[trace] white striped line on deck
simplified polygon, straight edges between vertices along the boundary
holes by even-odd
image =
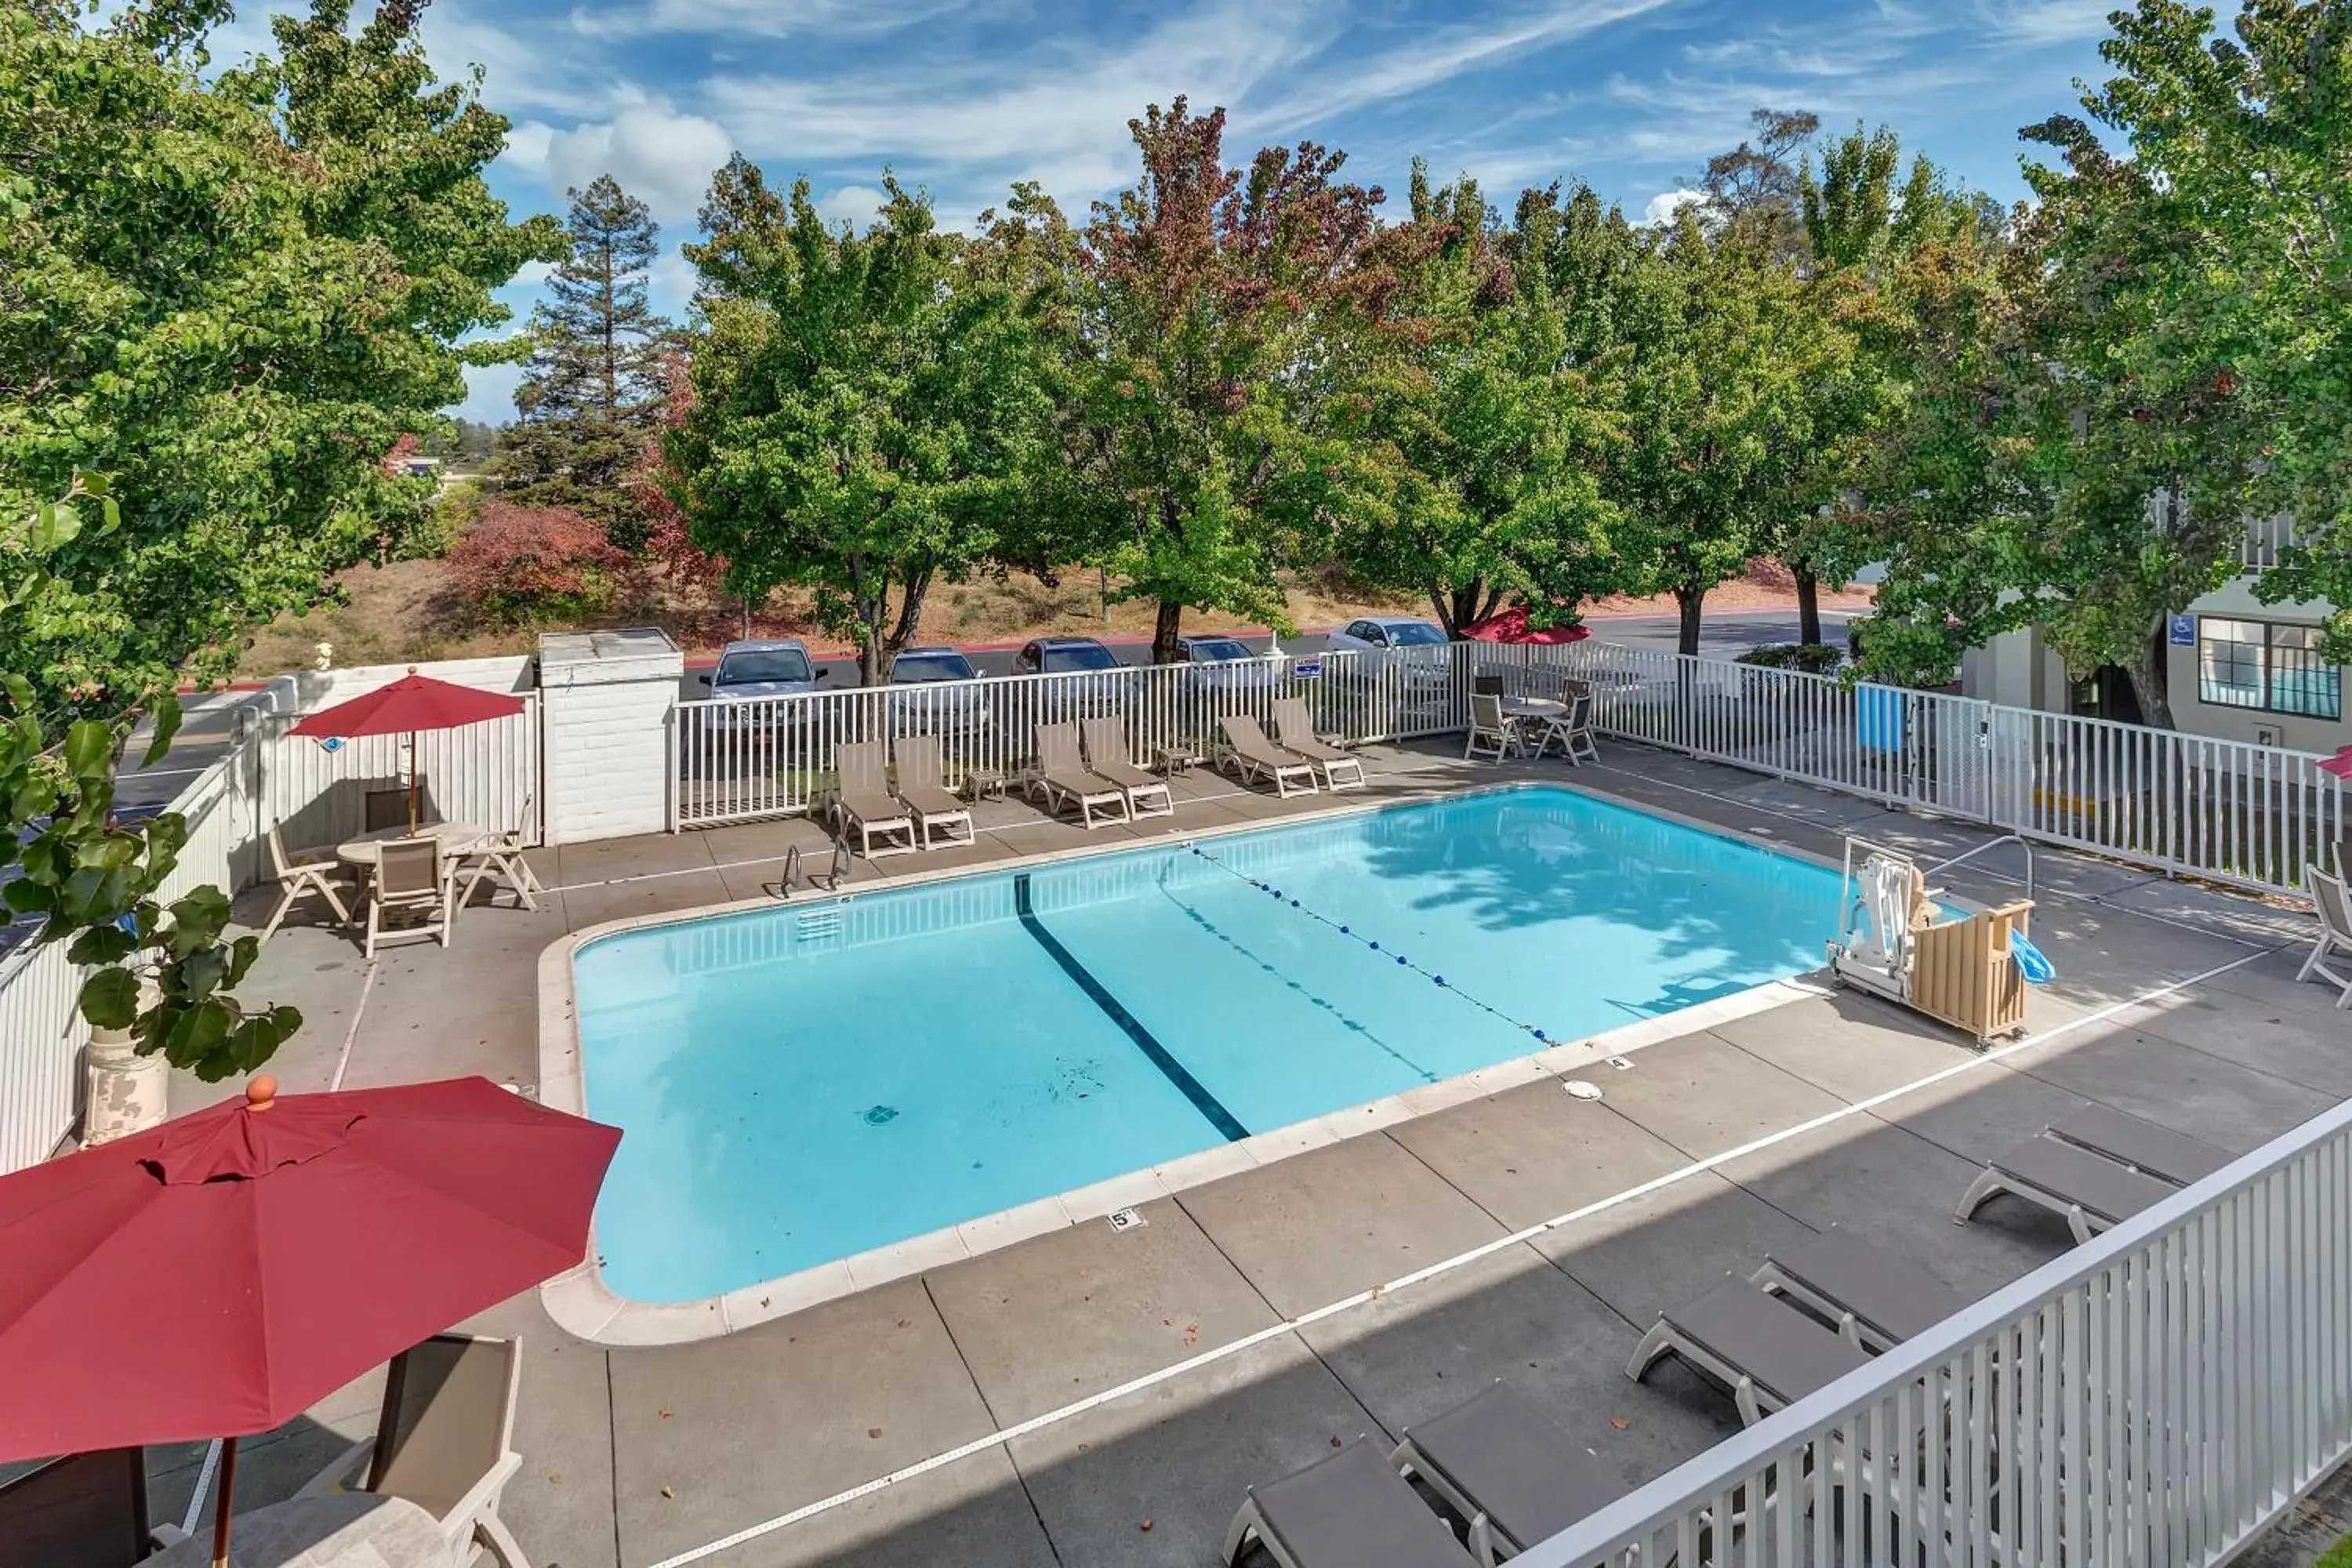
[[[1043,1430],[1415,1285],[1441,1277],[1555,1230],[1858,1114],[1866,1113],[1907,1094],[2000,1060],[2162,996],[2193,987],[2292,944],[2267,948],[2060,1024],[2042,1033],[1975,1055],[1934,1073],[1676,1169],[1606,1197],[1277,1323],[1036,1416],[651,1564],[649,1568],[684,1568],[816,1516]]]

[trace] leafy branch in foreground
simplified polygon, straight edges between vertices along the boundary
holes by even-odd
[[[19,675],[0,672],[7,712],[0,721],[0,795],[7,818],[0,837],[0,901],[11,918],[41,917],[36,945],[72,939],[66,956],[91,970],[79,994],[82,1014],[93,1026],[131,1030],[142,1055],[156,1052],[208,1082],[257,1068],[300,1026],[300,1014],[289,1005],[247,1011],[230,996],[259,954],[259,938],[250,934],[223,942],[230,904],[221,889],[203,886],[166,902],[164,892],[188,834],[184,817],[168,811],[139,825],[113,821],[114,763],[134,727],[138,710],[70,721],[52,742],[31,684]],[[65,588],[48,570],[48,561],[87,531],[103,534],[119,526],[120,512],[101,477],[77,475],[64,497],[40,502],[22,523],[0,536],[0,633],[11,632]],[[180,721],[177,700],[167,687],[148,704],[155,721],[144,761],[150,766],[166,755]],[[144,954],[157,989],[145,1005],[136,962]]]

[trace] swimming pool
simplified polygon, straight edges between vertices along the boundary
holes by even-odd
[[[1832,869],[1559,787],[1526,786],[813,903],[669,923],[592,941],[574,954],[573,973],[586,1110],[625,1129],[594,1222],[604,1281],[619,1296],[656,1303],[699,1300],[1818,967],[1835,925],[1840,877]]]

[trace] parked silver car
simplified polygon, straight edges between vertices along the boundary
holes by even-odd
[[[815,667],[804,644],[797,639],[757,639],[730,642],[723,648],[718,665],[698,678],[714,700],[725,703],[751,703],[757,700],[813,693],[829,672]],[[773,723],[782,705],[769,703],[742,710],[740,716],[722,710],[711,716],[721,728],[757,728]]]
[[[1276,683],[1275,667],[1237,637],[1223,636],[1186,636],[1178,638],[1176,662],[1187,666],[1185,683],[1187,689],[1199,694],[1245,694],[1270,689]]]
[[[889,702],[893,733],[930,733],[949,736],[968,735],[987,730],[995,720],[974,667],[964,654],[949,644],[909,647],[894,656],[888,678],[893,686],[908,689],[892,692]]]

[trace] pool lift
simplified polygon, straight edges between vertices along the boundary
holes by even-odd
[[[1890,1000],[1965,1031],[1983,1046],[2000,1035],[2024,1032],[2026,985],[2048,981],[2052,968],[2027,935],[2034,892],[2033,848],[2022,837],[2009,834],[1936,866],[1940,872],[2009,842],[2021,847],[2026,861],[2024,898],[1987,908],[1929,887],[1917,863],[1899,849],[1854,836],[1845,837],[1840,934],[1827,945],[1832,980]]]

